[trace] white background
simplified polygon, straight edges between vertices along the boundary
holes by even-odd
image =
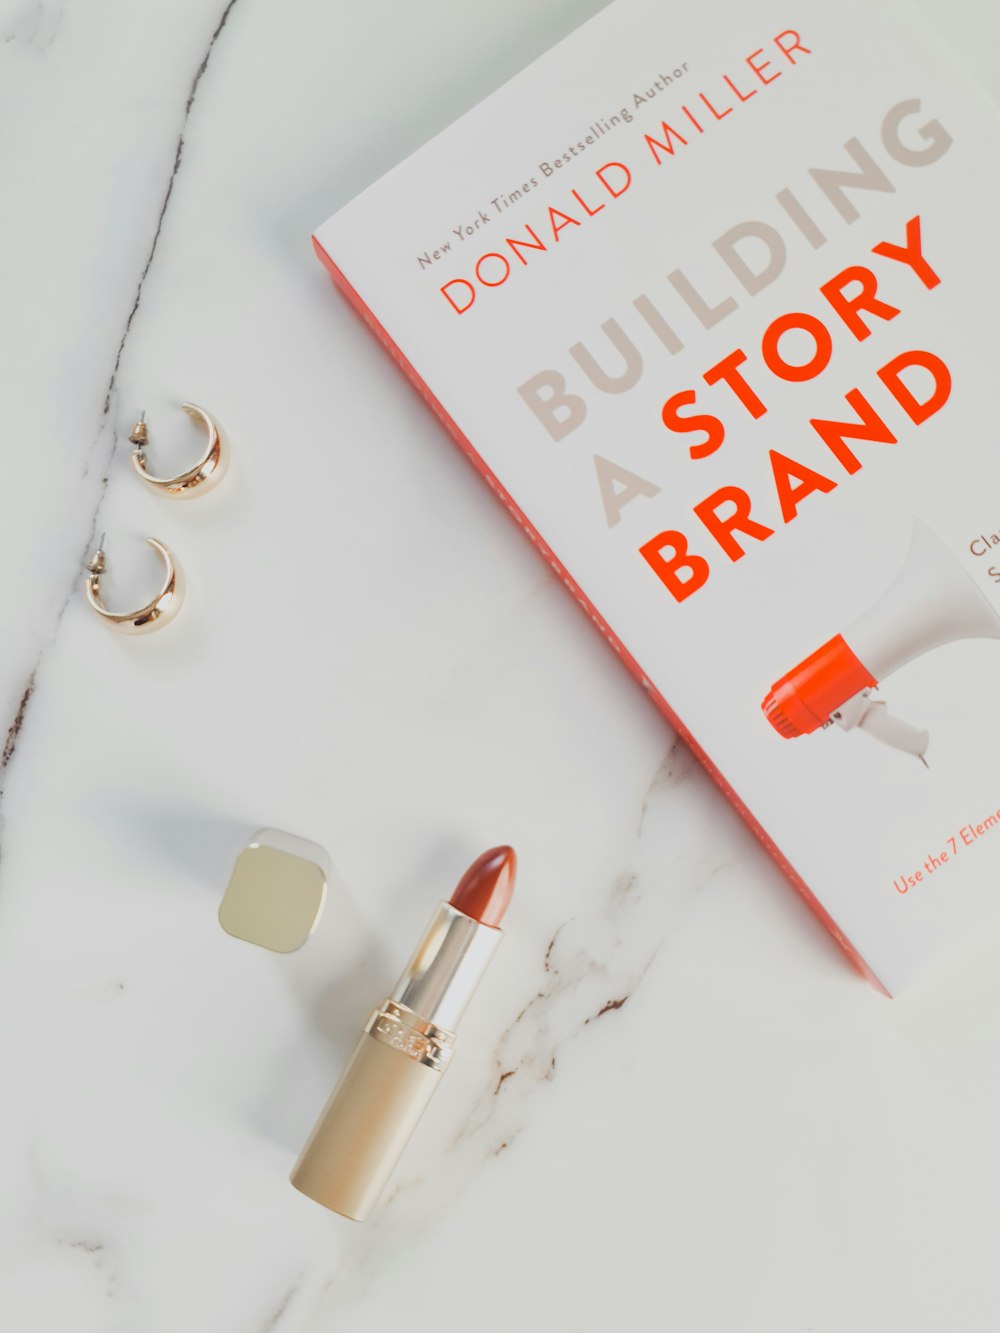
[[[0,368],[1,728],[9,728],[0,800],[0,1324],[19,1333],[374,1333],[386,1329],[770,1333],[995,1330],[1000,1080],[1000,940],[985,940],[921,987],[890,1003],[860,982],[327,281],[307,235],[334,208],[600,6],[578,3],[356,5],[236,0],[213,43],[223,7],[185,0],[0,3]],[[461,1051],[376,1220],[362,1228],[329,1215],[291,1190],[285,1177],[370,1005],[388,988],[435,902],[486,844],[515,843],[523,869],[507,940],[461,1035]],[[250,831],[267,822],[326,843],[339,870],[325,919],[306,951],[282,960],[225,937],[214,917],[232,859]],[[91,537],[106,528],[113,597],[140,599],[157,571],[140,538],[165,539],[189,571],[190,599],[175,625],[149,640],[120,640],[90,617],[80,598],[78,570]],[[175,405],[187,397],[217,412],[233,438],[234,473],[214,496],[176,508],[146,492],[130,472],[124,440],[138,406],[146,406],[163,466],[189,459],[198,442]],[[996,96],[1000,12],[966,1],[926,8]]]

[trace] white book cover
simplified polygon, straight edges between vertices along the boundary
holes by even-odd
[[[1000,125],[997,111],[916,17],[894,5],[712,1],[683,9],[649,0],[618,0],[321,225],[314,239],[321,258],[484,475],[855,960],[890,994],[989,924],[1000,901],[1000,718],[1000,464],[995,411]]]

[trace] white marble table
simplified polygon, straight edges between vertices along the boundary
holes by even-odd
[[[342,0],[4,0],[0,5],[0,274],[2,355],[0,513],[0,767],[0,1328],[11,1333],[376,1333],[392,1328],[479,1333],[796,1333],[859,1330],[972,1333],[998,1328],[1000,941],[985,941],[928,983],[890,1004],[858,979],[325,279],[307,236],[333,208],[591,12],[598,0],[345,5]],[[461,1036],[461,1052],[376,1221],[357,1227],[293,1192],[286,1175],[367,1010],[389,984],[434,903],[482,847],[509,839],[523,869],[508,939]],[[225,937],[214,916],[231,861],[247,833],[267,823],[325,842],[339,871],[326,918],[306,951],[282,959]],[[131,475],[124,438],[139,406],[176,462],[196,441],[175,405],[187,397],[217,412],[234,440],[234,474],[213,497],[177,508],[155,499]],[[93,536],[105,529],[115,595],[127,600],[156,576],[145,534],[173,545],[190,575],[189,606],[162,636],[123,641],[92,620],[79,597],[79,568]],[[1000,14],[984,0],[925,5],[999,96]]]

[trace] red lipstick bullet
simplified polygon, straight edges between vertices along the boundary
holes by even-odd
[[[511,846],[500,846],[482,853],[461,878],[449,901],[452,906],[467,916],[487,926],[499,927],[512,897],[517,867],[516,854]]]

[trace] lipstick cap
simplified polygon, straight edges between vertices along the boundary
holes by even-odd
[[[330,868],[329,856],[319,844],[276,829],[264,829],[256,833],[237,858],[219,910],[220,925],[231,935],[280,953],[294,952],[304,944],[317,924],[325,899]]]

